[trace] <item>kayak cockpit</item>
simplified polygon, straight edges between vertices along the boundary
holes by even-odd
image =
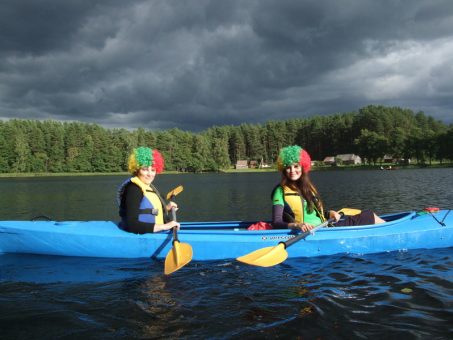
[[[387,222],[390,222],[404,218],[414,214],[413,212],[400,212],[402,213],[397,213],[386,215],[379,216],[381,217],[381,218]]]

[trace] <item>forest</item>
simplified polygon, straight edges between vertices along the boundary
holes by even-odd
[[[0,121],[0,173],[11,173],[124,172],[127,168],[127,158],[133,147],[146,146],[159,149],[165,157],[165,170],[188,171],[218,171],[230,168],[239,160],[260,161],[272,165],[275,161],[281,147],[294,144],[300,145],[310,153],[313,160],[321,161],[327,156],[349,153],[356,153],[369,164],[377,164],[386,153],[397,159],[411,159],[420,164],[429,164],[434,161],[444,163],[453,161],[453,125],[447,125],[423,113],[401,108],[370,105],[355,112],[268,122],[261,124],[250,124],[215,126],[197,133],[185,131],[175,128],[163,131],[151,131],[140,128],[135,130],[119,129],[107,129],[95,124],[72,122],[25,120]]]

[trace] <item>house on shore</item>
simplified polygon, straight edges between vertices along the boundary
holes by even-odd
[[[339,159],[343,165],[358,165],[362,164],[362,161],[360,156],[353,154],[338,154],[335,159]]]
[[[324,158],[323,163],[326,165],[335,165],[336,161],[335,162],[335,157],[333,156],[328,156]]]
[[[337,165],[338,160],[340,164],[347,165],[357,165],[362,164],[362,160],[361,160],[360,156],[353,154],[339,154],[335,156],[328,156],[324,158],[323,163],[325,165]]]
[[[387,154],[383,156],[383,162],[386,163],[395,163],[398,161],[392,156]]]
[[[235,165],[235,169],[247,169],[248,167],[248,161],[246,160],[238,160]]]

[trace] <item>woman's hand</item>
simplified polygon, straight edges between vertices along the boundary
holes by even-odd
[[[329,218],[332,219],[332,218],[336,220],[334,221],[337,222],[340,220],[341,216],[339,213],[333,210],[330,210],[329,213]]]
[[[306,232],[314,228],[313,227],[311,224],[305,223],[293,223],[293,226],[290,227],[294,229],[299,229],[304,232]]]
[[[163,224],[156,224],[154,227],[154,232],[164,231],[165,230],[169,230],[175,227],[179,230],[180,228],[180,223],[175,221],[170,221],[170,222]]]
[[[170,201],[167,205],[166,207],[167,211],[171,211],[171,210],[174,206],[176,212],[178,209],[178,207],[176,203],[172,201]]]

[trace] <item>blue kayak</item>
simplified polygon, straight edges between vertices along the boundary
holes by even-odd
[[[172,231],[140,235],[126,232],[120,229],[116,223],[111,221],[0,221],[0,253],[20,253],[71,256],[119,258],[165,258],[172,246]],[[417,212],[403,212],[380,216],[388,222],[382,224],[351,227],[332,227],[320,229],[287,249],[289,257],[309,257],[342,253],[355,254],[364,254],[415,249],[453,247],[453,214],[448,210],[441,210],[435,213]],[[209,260],[232,259],[264,247],[274,246],[281,242],[294,237],[298,234],[290,230],[264,230],[250,231],[246,228],[253,223],[234,222],[182,222],[178,235],[180,241],[190,244],[193,249],[193,260]]]

